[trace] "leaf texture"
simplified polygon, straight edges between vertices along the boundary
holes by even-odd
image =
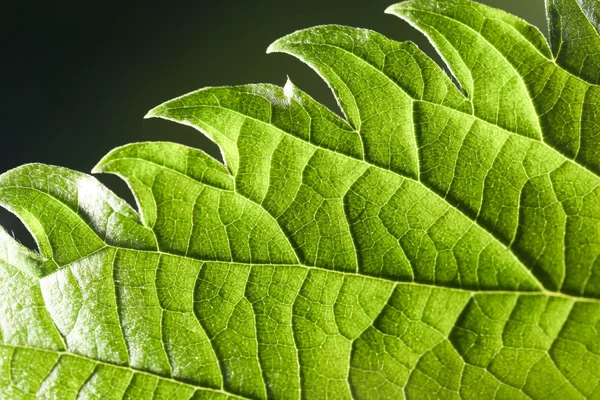
[[[345,117],[339,117],[289,82],[283,87],[263,84],[202,89],[162,104],[147,114],[193,126],[214,140],[223,150],[225,166],[198,150],[167,142],[137,143],[114,149],[92,171],[116,174],[126,181],[136,197],[139,214],[90,176],[61,168],[36,164],[22,166],[0,176],[0,204],[20,217],[36,238],[40,254],[28,250],[0,230],[0,394],[5,398],[444,398],[567,399],[600,398],[600,115],[598,1],[548,0],[552,49],[537,29],[512,15],[466,0],[410,0],[387,8],[426,34],[439,51],[460,87],[412,43],[398,43],[369,30],[330,25],[295,32],[273,43],[267,51],[289,53],[314,68],[331,87]]]

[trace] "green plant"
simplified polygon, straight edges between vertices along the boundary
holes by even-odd
[[[93,170],[120,175],[135,193],[140,215],[90,176],[62,168],[36,164],[22,166],[0,176],[0,203],[21,218],[37,240],[40,254],[24,248],[3,231],[0,235],[0,392],[2,398],[196,398],[350,398],[600,398],[600,36],[600,3],[596,0],[547,0],[552,50],[538,30],[512,15],[465,0],[408,0],[386,10],[410,22],[429,37],[447,63],[460,87],[411,43],[396,43],[372,31],[339,26],[321,26],[293,33],[272,44],[269,50],[290,53],[313,67],[330,84],[346,117],[341,119],[294,86],[254,85],[203,89],[165,103],[147,114],[188,124],[206,133],[222,147],[226,167],[198,150],[171,143],[137,143],[114,149]]]

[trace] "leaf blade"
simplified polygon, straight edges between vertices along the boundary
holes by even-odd
[[[260,85],[202,89],[159,106],[148,114],[188,124],[212,137],[224,151],[226,168],[197,150],[170,143],[138,143],[113,150],[93,170],[120,175],[134,192],[141,217],[91,178],[75,172],[41,165],[24,167],[0,176],[0,201],[18,215],[39,238],[42,257],[28,251],[0,231],[0,305],[9,318],[0,320],[0,392],[4,396],[92,396],[111,388],[117,397],[180,398],[433,397],[587,398],[599,395],[600,269],[600,183],[594,169],[595,133],[594,88],[590,85],[569,115],[580,118],[578,135],[556,140],[543,122],[541,139],[521,124],[532,111],[544,122],[540,107],[556,99],[567,101],[574,93],[560,94],[566,80],[584,84],[552,62],[550,53],[540,33],[515,17],[468,2],[403,2],[413,12],[434,14],[440,31],[447,29],[446,19],[482,14],[461,24],[482,22],[476,47],[448,50],[452,35],[440,47],[465,87],[466,95],[457,90],[449,78],[411,44],[396,43],[370,31],[327,25],[290,34],[269,48],[297,56],[317,70],[331,86],[347,118],[338,117],[289,82],[283,87]],[[502,56],[507,79],[487,81],[488,89],[513,81],[516,95],[497,107],[483,98],[481,79],[465,80],[479,66],[467,61],[479,46]],[[539,99],[531,97],[531,78],[522,73],[527,63],[551,70]],[[484,24],[502,28],[511,44],[531,58],[522,65],[510,64],[514,57]],[[504,119],[492,118],[496,108],[527,101],[532,106]],[[559,120],[567,109],[553,106],[545,110]],[[35,374],[23,373],[33,358],[39,361]],[[565,143],[580,140],[576,155]],[[455,14],[457,6],[466,6],[465,15]],[[20,295],[33,298],[16,306]]]

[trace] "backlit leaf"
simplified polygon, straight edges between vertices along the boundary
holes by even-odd
[[[209,398],[437,398],[569,399],[600,398],[600,3],[596,0],[548,0],[551,46],[536,28],[507,13],[466,0],[408,0],[387,9],[428,35],[454,76],[455,82],[413,44],[396,42],[369,30],[331,25],[298,31],[273,43],[267,51],[289,53],[313,68],[330,85],[345,117],[339,117],[288,81],[284,87],[264,84],[201,89],[158,106],[147,114],[192,126],[212,138],[222,148],[225,166],[196,149],[165,142],[137,143],[115,149],[101,160],[93,172],[116,174],[126,181],[136,197],[139,214],[90,175],[34,163],[0,175],[0,204],[20,217],[38,242],[39,254],[27,249],[0,230],[0,398],[204,399]]]

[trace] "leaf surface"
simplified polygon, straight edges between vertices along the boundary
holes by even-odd
[[[19,216],[35,236],[40,254],[25,249],[5,232],[0,232],[0,393],[6,398],[352,398],[600,398],[600,136],[597,1],[549,0],[552,49],[538,30],[512,15],[469,1],[408,0],[386,10],[410,22],[429,37],[443,57],[460,87],[412,43],[398,43],[371,31],[340,26],[320,26],[293,33],[272,44],[267,51],[289,53],[314,68],[331,87],[345,117],[339,117],[289,82],[283,88],[266,84],[202,89],[160,105],[148,114],[193,126],[212,138],[223,149],[225,167],[199,150],[168,142],[138,143],[114,149],[93,170],[123,177],[135,195],[139,214],[90,176],[57,167],[31,164],[0,176],[0,204]]]

